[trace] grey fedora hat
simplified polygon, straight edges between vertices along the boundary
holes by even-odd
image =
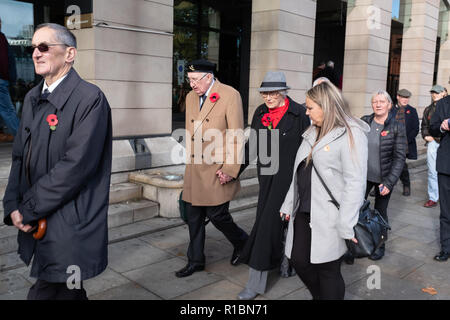
[[[273,91],[286,90],[291,88],[286,85],[286,78],[284,73],[279,71],[268,71],[265,76],[263,80],[259,89],[258,88],[259,92],[266,92]]]

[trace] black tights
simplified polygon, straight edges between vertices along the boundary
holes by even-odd
[[[337,260],[319,264],[313,264],[310,262],[311,242],[311,230],[309,226],[310,219],[308,215],[299,212],[296,215],[294,223],[294,236],[293,247],[291,257],[291,262],[300,278],[312,294],[314,300],[343,300],[345,293],[345,284],[340,270],[342,258]]]

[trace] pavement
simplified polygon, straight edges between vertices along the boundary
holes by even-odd
[[[185,278],[176,278],[174,273],[185,265],[187,261],[186,255],[189,239],[187,225],[182,225],[124,241],[115,242],[109,245],[109,265],[105,272],[95,278],[85,281],[84,285],[90,300],[234,300],[239,292],[244,288],[248,278],[248,265],[231,266],[229,262],[233,249],[221,232],[208,223],[205,244],[206,270]],[[410,169],[412,196],[406,197],[401,195],[401,185],[397,185],[393,192],[388,209],[389,222],[392,228],[386,247],[385,257],[379,261],[372,261],[366,258],[356,260],[353,265],[342,264],[342,271],[346,285],[345,300],[441,300],[450,299],[450,262],[438,262],[433,260],[433,256],[439,251],[439,206],[431,209],[422,207],[427,199],[427,174],[426,167]],[[0,300],[25,299],[29,288],[35,280],[29,277],[30,268],[23,265],[15,252],[0,256],[0,264],[3,268],[0,274]],[[312,296],[298,277],[280,278],[276,269],[269,274],[267,293],[259,296],[255,300],[310,300]],[[254,223],[256,207],[233,213],[234,220],[249,233]]]

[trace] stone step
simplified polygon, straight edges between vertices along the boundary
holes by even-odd
[[[176,227],[186,224],[179,217],[175,218],[167,218],[158,216],[150,219],[109,229],[109,242],[112,243],[123,241],[157,232]],[[254,208],[256,214],[256,209],[258,197],[256,196],[232,200],[230,203],[229,212],[234,216],[247,209]]]
[[[159,205],[153,201],[142,199],[138,200],[128,201],[118,203],[110,204],[108,211],[108,228],[113,228],[138,222],[156,217],[159,213]]]
[[[258,178],[251,178],[249,179],[245,179],[240,181],[241,185],[241,189],[236,196],[236,199],[238,199],[250,197],[257,196],[259,191],[259,185]]]
[[[110,188],[109,204],[113,204],[129,200],[138,199],[142,199],[142,186],[134,183],[127,182],[127,183],[112,184]]]

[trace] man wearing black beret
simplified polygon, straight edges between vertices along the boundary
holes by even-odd
[[[188,264],[176,273],[176,277],[186,277],[197,271],[204,270],[205,262],[204,250],[205,230],[205,218],[208,217],[215,227],[222,232],[234,247],[231,264],[236,266],[241,251],[248,237],[247,233],[235,224],[229,212],[229,203],[240,189],[240,184],[237,178],[241,164],[239,157],[242,153],[244,143],[243,139],[227,139],[229,133],[243,131],[243,116],[242,101],[239,92],[230,86],[220,83],[214,76],[215,64],[205,60],[197,60],[190,63],[187,67],[187,76],[192,90],[186,97],[186,135],[187,161],[184,178],[183,195],[182,199],[186,202],[186,213],[189,230],[190,242],[187,254]]]

